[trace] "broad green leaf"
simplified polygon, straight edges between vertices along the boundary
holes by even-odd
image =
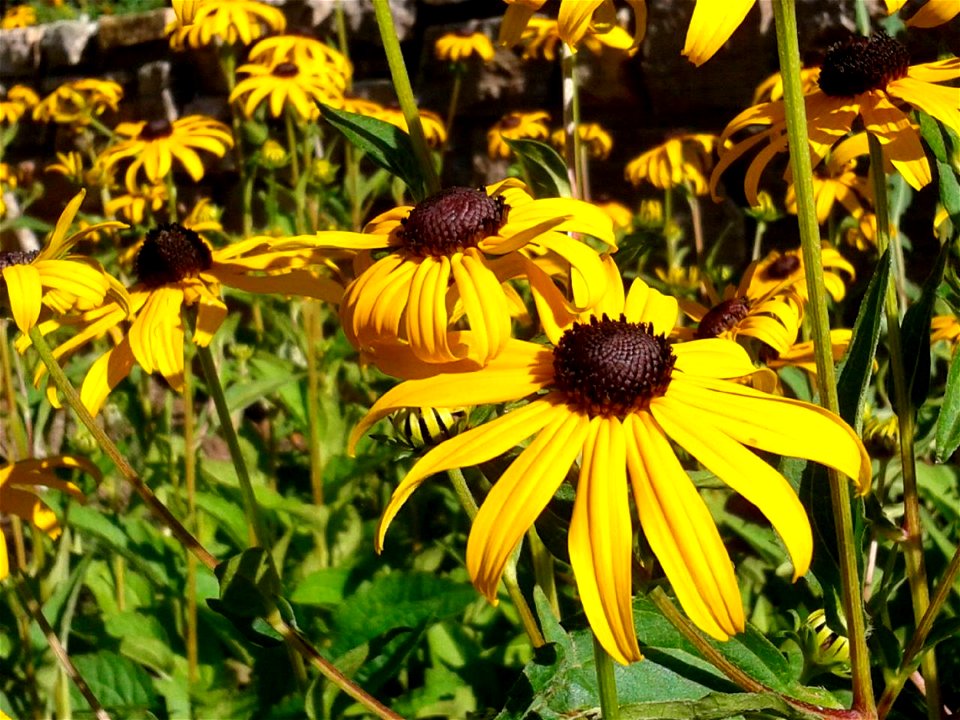
[[[107,618],[105,628],[109,635],[120,640],[120,654],[158,673],[169,674],[173,668],[175,655],[169,646],[169,639],[163,627],[155,617],[136,612],[122,612]]]
[[[944,392],[943,402],[937,419],[936,442],[936,457],[938,462],[945,462],[956,450],[960,444],[960,353],[954,353],[952,358]]]
[[[413,198],[418,202],[425,197],[426,183],[416,159],[416,155],[408,134],[394,125],[378,119],[335,109],[327,105],[320,104],[323,118],[344,136],[346,140],[364,152],[366,156],[377,165],[399,178],[407,185]]]
[[[937,160],[937,162],[940,196],[940,201],[955,224],[960,223],[960,183],[958,183],[957,176],[951,164]]]
[[[282,639],[263,618],[276,612],[280,601],[280,579],[269,553],[262,548],[256,547],[247,550],[219,564],[215,569],[215,573],[220,582],[220,599],[208,599],[207,604],[211,609],[227,618],[252,642],[266,646],[279,643]]]
[[[926,399],[929,390],[930,374],[930,325],[938,288],[941,283],[950,249],[950,245],[946,243],[943,247],[931,272],[923,286],[920,298],[908,308],[901,324],[901,344],[904,368],[912,411],[919,409]],[[896,404],[895,395],[890,387],[890,398]]]
[[[778,717],[812,720],[823,716],[813,713],[803,712],[789,705],[785,700],[773,693],[757,693],[721,694],[713,693],[697,701],[679,702],[660,702],[627,704],[621,706],[621,720],[662,720],[666,718],[673,720],[724,720],[749,713],[749,716]]]
[[[873,364],[880,333],[880,323],[884,308],[884,301],[889,282],[891,263],[891,257],[889,247],[881,257],[860,306],[850,345],[840,367],[837,391],[841,417],[850,425],[859,431],[862,423],[862,412],[872,372]]]
[[[336,637],[331,653],[336,656],[394,629],[411,629],[428,620],[438,620],[459,614],[477,598],[476,590],[468,584],[425,573],[395,572],[378,578],[347,599],[334,613],[332,624]]]
[[[924,140],[934,154],[937,161],[944,162],[948,160],[947,152],[942,132],[938,123],[934,118],[925,112],[917,110],[917,115],[919,122],[921,134]]]
[[[290,595],[291,602],[307,605],[336,605],[344,600],[344,590],[351,571],[349,568],[326,568],[312,573],[301,580]]]
[[[246,517],[240,504],[239,499],[233,500],[231,498],[209,493],[198,492],[195,496],[195,501],[198,509],[209,515],[212,520],[218,524],[238,549],[248,544],[249,532]]]
[[[539,198],[556,197],[571,197],[572,193],[565,162],[551,146],[539,141],[527,139],[503,139],[517,156],[521,163],[531,186],[531,190],[534,196]]]
[[[91,654],[74,655],[72,659],[78,671],[107,712],[116,717],[132,718],[143,717],[149,712],[159,712],[157,695],[153,687],[150,676],[141,666],[129,659],[108,650],[101,649]],[[87,708],[87,703],[72,684],[70,690],[72,703],[75,708]]]

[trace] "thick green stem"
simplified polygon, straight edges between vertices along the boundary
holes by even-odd
[[[127,481],[131,484],[143,501],[189,552],[195,554],[198,559],[210,569],[216,568],[217,561],[154,494],[138,475],[106,433],[97,423],[81,400],[77,391],[73,386],[54,357],[51,349],[39,328],[33,327],[28,333],[33,345],[63,398]]]
[[[573,198],[583,198],[583,176],[582,155],[580,151],[581,142],[579,137],[580,109],[578,86],[576,72],[576,55],[564,42],[562,58],[563,92],[564,154],[570,180]]]
[[[195,417],[193,401],[193,373],[189,357],[184,365],[184,407],[183,411],[184,463],[184,473],[188,512],[187,523],[192,532],[196,532],[196,454]],[[197,592],[197,561],[191,553],[187,555],[185,639],[188,669],[188,682],[192,684],[199,680],[198,621]]]
[[[593,648],[601,710],[601,717],[605,720],[617,720],[621,717],[613,661],[594,635],[593,640]]]
[[[917,625],[916,631],[905,648],[902,661],[897,672],[888,682],[878,704],[878,718],[883,720],[889,712],[906,681],[915,669],[916,665],[915,659],[922,649],[935,620],[953,589],[954,584],[960,571],[960,546],[958,546],[945,573],[937,586],[930,604]]]
[[[886,288],[885,307],[888,345],[900,439],[900,453],[902,469],[904,514],[902,546],[905,560],[915,622],[919,622],[929,607],[929,590],[922,545],[922,531],[914,445],[915,433],[915,415],[906,374],[900,331],[900,313],[895,279],[891,277]],[[883,254],[893,241],[889,232],[890,218],[886,178],[883,168],[883,156],[880,142],[873,134],[869,134],[870,168],[877,221],[877,240],[878,252]],[[922,669],[925,682],[928,716],[932,720],[940,718],[940,695],[935,654],[931,651],[923,658]]]
[[[12,359],[8,341],[8,324],[6,320],[0,320],[0,371],[2,375],[3,391],[7,406],[7,414],[8,426],[16,452],[16,459],[26,459],[29,455],[29,448],[27,436],[20,414],[16,391],[13,378]]]
[[[795,0],[773,1],[779,59],[784,88],[784,103],[791,164],[797,198],[797,214],[801,238],[803,261],[809,296],[808,309],[815,349],[820,404],[837,415],[839,409],[822,267],[819,228],[816,216],[805,109],[800,72],[801,67],[797,29]],[[875,709],[859,575],[857,565],[858,552],[854,539],[849,486],[846,478],[836,471],[830,470],[831,503],[836,529],[842,589],[842,599],[850,643],[854,709],[869,717],[875,715]]]
[[[306,346],[307,372],[308,378],[307,403],[309,431],[310,473],[313,502],[320,507],[324,502],[324,468],[320,427],[321,416],[320,409],[321,380],[320,361],[322,354],[322,311],[319,301],[309,299],[304,302],[303,312],[306,335]]]
[[[455,118],[460,95],[463,76],[465,73],[466,69],[463,63],[455,63],[453,67],[453,82],[446,117],[445,128],[448,140],[444,147],[444,152],[449,144],[449,140],[452,136],[453,123]]]
[[[534,615],[522,593],[517,580],[516,571],[516,559],[517,553],[513,553],[504,572],[503,581],[508,593],[515,605],[519,614],[526,633],[534,647],[542,647],[545,642]],[[462,472],[458,467],[447,471],[458,499],[472,523],[478,512],[478,507],[468,486]]]
[[[234,427],[216,365],[209,347],[197,346],[197,353],[207,384],[209,393],[214,402],[220,422],[224,439],[227,443],[233,464],[237,474],[243,507],[255,544],[269,551],[272,546],[254,491],[245,459],[242,454],[237,433]]]
[[[412,88],[403,58],[397,33],[389,5],[389,0],[373,0],[375,15],[399,105],[406,121],[414,152],[426,182],[428,196],[440,191],[440,183],[426,139]]]

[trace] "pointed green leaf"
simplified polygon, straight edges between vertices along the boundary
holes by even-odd
[[[419,202],[425,197],[426,183],[417,161],[413,146],[407,133],[392,124],[379,119],[335,109],[327,105],[320,104],[323,118],[344,136],[346,140],[365,153],[366,157],[382,168],[399,178],[406,184],[415,200]]]
[[[534,196],[539,198],[554,197],[572,197],[567,168],[565,162],[551,146],[539,141],[527,139],[504,139],[507,145],[514,151],[523,167],[531,186],[531,190]]]
[[[861,417],[867,391],[872,373],[874,358],[880,334],[880,323],[884,307],[884,300],[889,281],[891,265],[891,257],[889,247],[879,261],[861,304],[850,345],[840,368],[837,389],[841,418],[859,431],[862,421]]]
[[[960,353],[954,353],[951,362],[944,393],[943,403],[937,420],[936,439],[936,457],[938,462],[945,462],[954,452],[960,444]]]

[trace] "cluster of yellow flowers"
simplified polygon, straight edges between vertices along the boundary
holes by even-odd
[[[759,185],[764,168],[786,145],[784,114],[775,77],[758,90],[763,101],[734,119],[721,134],[679,133],[628,163],[626,179],[665,192],[663,206],[646,205],[645,217],[612,220],[624,211],[570,198],[536,198],[522,181],[509,178],[480,188],[448,187],[413,205],[400,204],[372,218],[361,231],[326,230],[251,237],[219,248],[201,234],[220,227],[200,203],[180,222],[175,200],[174,167],[199,182],[211,157],[222,158],[241,141],[229,124],[204,116],[124,122],[108,129],[101,120],[123,100],[121,86],[106,80],[74,80],[41,100],[27,88],[13,87],[0,104],[0,125],[14,125],[30,110],[34,119],[102,134],[103,146],[89,157],[71,150],[49,168],[82,185],[94,180],[105,192],[104,212],[139,225],[170,206],[168,221],[150,229],[137,251],[129,287],[73,249],[80,240],[124,227],[114,219],[70,231],[85,195],[73,197],[44,247],[37,253],[0,253],[0,276],[25,351],[34,327],[45,335],[65,328],[71,334],[54,352],[62,362],[93,341],[108,337],[111,347],[94,361],[81,387],[81,400],[95,414],[135,365],[161,374],[175,391],[184,390],[185,310],[192,320],[192,343],[208,345],[228,315],[221,288],[319,299],[337,305],[342,329],[364,361],[403,381],[378,400],[352,433],[353,447],[377,420],[404,408],[515,403],[512,410],[439,444],[420,458],[396,490],[379,524],[377,546],[408,496],[433,473],[484,462],[531,439],[492,488],[472,525],[465,560],[472,580],[493,603],[508,559],[576,462],[580,476],[569,537],[570,560],[587,617],[602,646],[620,663],[640,659],[631,610],[633,527],[626,492],[631,491],[643,533],[689,617],[708,634],[721,640],[744,629],[745,620],[733,566],[712,518],[675,452],[678,446],[761,510],[779,532],[798,578],[809,568],[814,539],[803,507],[786,479],[752,450],[806,458],[834,468],[852,479],[861,494],[870,488],[871,464],[858,435],[835,415],[782,394],[774,372],[788,363],[814,372],[811,344],[798,341],[808,296],[802,258],[797,250],[756,255],[739,280],[719,291],[699,272],[683,272],[677,256],[659,269],[663,289],[702,290],[708,304],[672,296],[637,278],[626,289],[614,255],[629,223],[657,222],[668,233],[670,192],[679,188],[692,201],[718,189],[722,173],[747,152],[764,144],[748,170],[745,189],[750,206],[763,205]],[[816,180],[818,219],[825,224],[838,201],[866,239],[876,232],[870,192],[855,163],[866,147],[853,122],[880,138],[889,162],[916,188],[931,181],[930,167],[903,104],[924,110],[960,134],[957,91],[940,83],[960,77],[957,58],[911,66],[884,35],[834,47],[811,79],[806,99],[813,154],[825,161]],[[406,126],[401,112],[349,95],[353,70],[345,55],[312,38],[286,34],[282,12],[254,0],[176,2],[170,42],[175,49],[252,44],[228,98],[240,118],[285,117],[292,134],[296,122],[317,120],[317,102]],[[645,0],[628,0],[635,16],[632,34],[618,26],[613,0],[562,0],[556,21],[534,16],[545,0],[508,0],[500,40],[550,59],[561,41],[567,49],[609,47],[632,53],[644,39]],[[697,1],[684,52],[699,65],[717,51],[753,4],[753,0]],[[562,148],[565,135],[551,136],[546,111],[507,114],[487,136],[490,157],[509,157],[504,138],[550,139]],[[878,51],[898,62],[877,80],[837,72],[838,58]],[[457,64],[474,54],[488,62],[493,50],[473,32],[437,43],[437,55]],[[841,300],[855,269],[834,247],[825,244],[823,255],[829,293]],[[613,140],[601,126],[580,123],[576,132],[592,157],[608,158]],[[443,120],[424,111],[429,138],[439,147],[447,141]],[[528,313],[527,296],[540,326],[526,329],[526,337],[545,335],[547,344],[514,337]],[[838,358],[851,338],[842,328],[833,337]],[[957,334],[940,324],[939,337],[956,341]],[[741,133],[756,124],[767,129],[743,138]]]

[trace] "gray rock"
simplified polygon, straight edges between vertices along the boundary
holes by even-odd
[[[43,26],[43,37],[41,43],[44,65],[48,68],[70,67],[80,64],[89,45],[91,38],[97,34],[98,23],[87,19],[78,20],[60,21]]]
[[[101,50],[109,50],[115,48],[131,46],[153,41],[166,39],[165,29],[168,24],[174,20],[175,16],[172,8],[161,8],[152,11],[127,15],[111,16],[103,16],[100,20],[99,26],[98,43]]]
[[[41,56],[41,51],[40,47],[43,36],[43,27],[31,27],[0,30],[0,77],[19,77],[35,73],[39,67]]]

